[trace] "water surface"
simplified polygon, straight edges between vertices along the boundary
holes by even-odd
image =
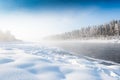
[[[61,42],[59,43],[60,42],[56,43],[52,44],[52,45],[63,49],[66,50],[73,52],[74,54],[88,56],[94,58],[100,59],[113,61],[119,63],[120,63],[120,44],[118,43],[87,43],[83,42],[85,43],[77,42]]]

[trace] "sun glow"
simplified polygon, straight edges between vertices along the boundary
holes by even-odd
[[[34,41],[39,40],[43,37],[53,34],[54,34],[55,31],[53,31],[54,29],[50,27],[56,26],[56,22],[57,23],[55,19],[55,18],[49,16],[43,15],[36,15],[30,14],[32,15],[22,14],[12,14],[10,15],[1,15],[0,18],[0,29],[2,29],[4,31],[8,30],[19,39],[21,39],[27,41]]]

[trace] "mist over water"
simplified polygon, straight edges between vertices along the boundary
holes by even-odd
[[[80,56],[86,56],[98,59],[111,61],[115,62],[120,63],[120,55],[119,57],[120,53],[120,44],[118,43],[98,43],[92,42],[94,43],[90,42],[80,42],[72,41],[74,42],[69,41],[71,42],[67,41],[69,42],[65,41],[61,42],[57,41],[59,42],[50,42],[46,43],[47,47],[49,44],[49,46],[61,48],[68,51],[73,52],[75,55]]]

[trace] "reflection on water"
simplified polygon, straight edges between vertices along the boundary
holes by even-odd
[[[118,43],[87,43],[73,42],[64,42],[62,43],[55,43],[54,46],[62,48],[69,51],[73,52],[78,55],[83,55],[91,57],[100,59],[113,61],[119,63],[120,63],[120,44]]]

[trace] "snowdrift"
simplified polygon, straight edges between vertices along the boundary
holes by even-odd
[[[107,65],[101,64],[103,61],[87,59],[87,58],[80,56],[75,56],[73,55],[69,52],[56,48],[43,47],[37,44],[1,44],[0,47],[0,80],[120,80],[120,66],[119,64],[115,64],[112,62],[111,61],[112,65]]]

